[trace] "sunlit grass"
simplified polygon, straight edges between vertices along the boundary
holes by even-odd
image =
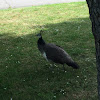
[[[96,68],[95,61],[95,54],[94,41],[93,36],[91,30],[91,24],[89,18],[88,10],[87,6],[85,2],[81,2],[79,3],[58,4],[50,5],[40,6],[25,8],[12,9],[4,10],[0,10],[0,66],[0,98],[3,100],[10,100],[11,98],[15,100],[96,100],[97,96]],[[37,48],[37,39],[35,36],[41,29],[44,30],[43,37],[46,42],[50,43],[54,43],[63,47],[80,66],[80,70],[75,70],[70,67],[66,66],[67,73],[64,73],[62,69],[62,65],[57,65],[57,68],[54,68],[54,73],[49,69],[50,65],[40,54]]]

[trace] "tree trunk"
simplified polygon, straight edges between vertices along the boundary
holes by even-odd
[[[90,17],[90,19],[92,23],[92,32],[94,36],[95,40],[96,54],[96,61],[98,74],[97,75],[98,88],[98,92],[99,100],[100,100],[100,0],[86,0],[86,1],[88,5]]]

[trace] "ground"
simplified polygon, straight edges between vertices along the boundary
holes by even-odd
[[[88,10],[87,6],[85,2],[80,2],[78,3],[58,4],[41,6],[25,8],[13,9],[4,10],[0,10],[0,66],[0,97],[3,100],[11,100],[9,99],[16,100],[97,100],[97,76],[96,78],[97,73],[95,61],[95,52],[94,39],[91,30],[91,24],[89,18]],[[46,42],[50,43],[54,43],[64,48],[79,65],[80,69],[76,70],[66,65],[66,74],[62,69],[62,65],[55,65],[58,67],[54,67],[53,71],[49,70],[50,65],[40,54],[37,48],[37,37],[34,36],[42,29],[44,30],[43,37]]]

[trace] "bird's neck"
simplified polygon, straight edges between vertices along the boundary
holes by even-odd
[[[38,41],[38,44],[43,45],[45,45],[46,44],[44,40],[43,40],[41,36]]]

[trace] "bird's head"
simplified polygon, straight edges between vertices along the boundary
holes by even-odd
[[[42,36],[43,31],[41,29],[40,33],[36,34],[37,37],[41,38]]]

